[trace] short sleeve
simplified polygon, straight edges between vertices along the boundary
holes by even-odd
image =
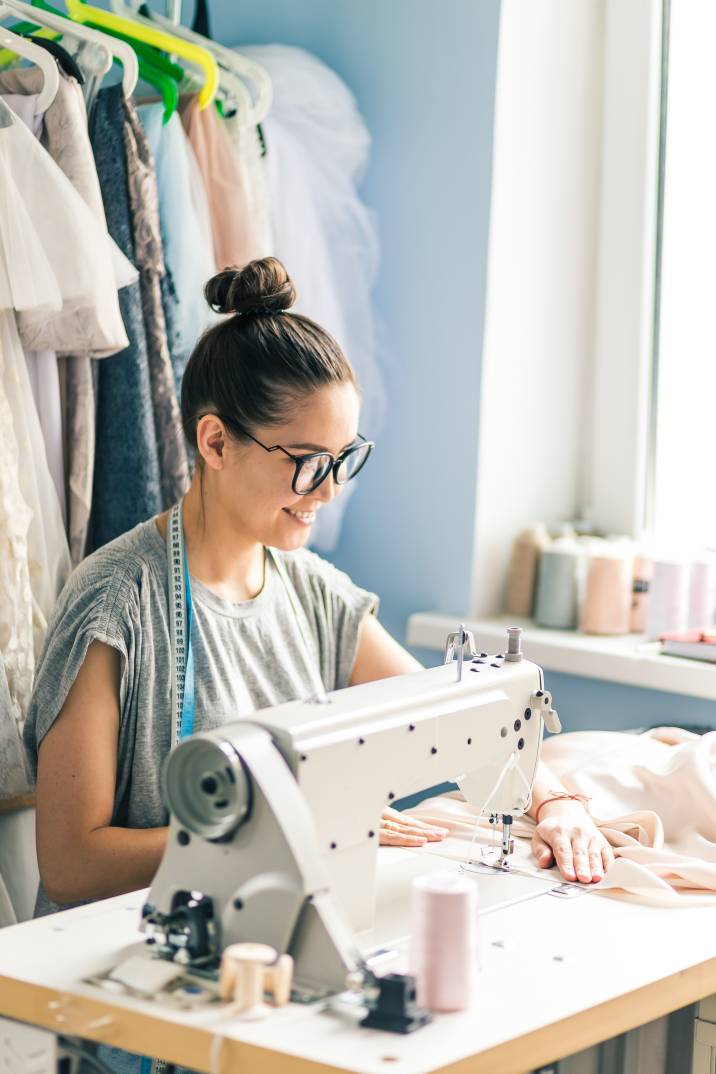
[[[39,746],[60,712],[92,642],[100,641],[118,650],[121,657],[120,703],[124,703],[130,685],[137,602],[135,589],[128,568],[114,568],[105,561],[95,564],[91,556],[71,576],[62,593],[51,619],[36,674],[34,687],[24,728],[24,742],[33,777],[36,778]]]
[[[348,687],[356,656],[360,626],[365,616],[377,612],[379,601],[377,595],[356,585],[347,574],[319,556],[305,549],[295,553],[284,554],[284,562],[306,613],[316,639],[324,684],[327,691]]]

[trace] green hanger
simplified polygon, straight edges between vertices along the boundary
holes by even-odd
[[[164,107],[163,123],[167,123],[177,108],[179,95],[178,86],[185,76],[183,68],[170,60],[158,50],[151,46],[113,30],[112,35],[129,43],[137,54],[139,61],[139,75],[142,80],[153,86],[160,92]],[[72,21],[67,14],[55,8],[44,0],[30,0],[34,6]],[[25,34],[43,29],[27,22],[21,24],[17,31]],[[61,35],[53,33],[53,39],[57,39]],[[108,32],[102,27],[96,27],[103,32]]]

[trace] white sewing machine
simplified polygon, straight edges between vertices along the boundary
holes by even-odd
[[[506,652],[495,656],[476,653],[471,636],[462,628],[448,639],[444,666],[339,691],[324,697],[281,705],[179,744],[168,758],[163,773],[164,799],[172,815],[167,848],[143,911],[145,929],[160,955],[211,971],[227,945],[242,940],[259,941],[294,956],[297,981],[310,989],[341,991],[349,974],[362,964],[353,932],[370,926],[373,918],[379,819],[385,805],[448,779],[455,780],[476,811],[489,813],[504,826],[499,869],[509,869],[511,817],[527,811],[545,724],[551,732],[561,729],[539,667],[522,658],[519,629],[510,630]]]

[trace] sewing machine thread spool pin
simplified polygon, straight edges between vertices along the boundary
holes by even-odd
[[[523,659],[522,644],[522,628],[518,627],[510,627],[507,629],[508,641],[508,648],[504,658],[508,662],[519,662]]]

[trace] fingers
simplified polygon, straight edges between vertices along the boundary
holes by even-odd
[[[613,851],[610,845],[606,843],[604,843],[601,849],[601,855],[603,868],[605,875],[615,860]]]
[[[590,882],[596,883],[603,879],[604,874],[601,841],[594,839],[589,842],[588,849],[588,858],[590,878]]]
[[[562,818],[554,814],[539,824],[533,837],[533,849],[539,864],[546,868],[551,862],[545,848],[550,850],[556,864],[566,881],[588,884],[599,883],[614,861],[613,851],[590,817],[585,816],[584,820],[575,823],[573,818]]]
[[[408,822],[402,822],[389,820],[382,818],[380,828],[381,832],[389,832],[400,835],[409,836],[419,836],[422,842],[434,842],[443,840],[448,833],[446,829],[429,827],[425,825],[418,825]]]
[[[540,836],[535,834],[532,841],[532,847],[533,853],[537,861],[539,867],[545,869],[551,866],[554,860],[552,850],[550,846]]]
[[[380,845],[404,846],[424,846],[428,841],[424,835],[410,834],[406,832],[381,827],[379,831],[379,841]]]
[[[401,833],[407,836],[420,836],[423,842],[427,841],[432,842],[441,841],[449,834],[448,829],[425,823],[414,817],[407,817],[396,810],[388,807],[384,810],[381,820],[381,832],[388,831],[395,833]]]
[[[556,836],[551,843],[553,854],[557,867],[564,878],[569,881],[573,881],[577,878],[571,840],[563,836]]]

